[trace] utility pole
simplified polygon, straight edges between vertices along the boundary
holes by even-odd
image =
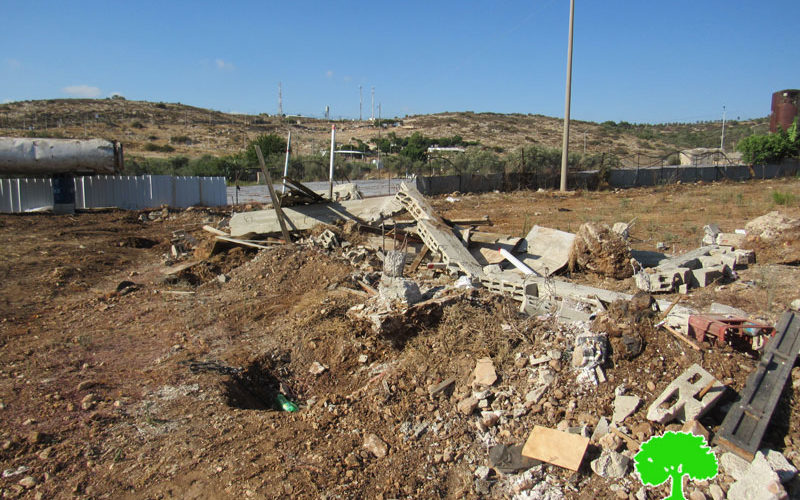
[[[724,153],[724,140],[725,134],[726,112],[726,108],[723,104],[723,110],[722,127],[720,150]]]
[[[380,121],[382,116],[381,109],[381,104],[379,101],[378,108],[378,118]]]
[[[560,181],[560,191],[566,191],[567,185],[568,146],[569,136],[570,105],[571,95],[571,84],[572,64],[573,42],[574,8],[574,0],[570,0],[570,7],[569,35],[568,48],[567,74],[566,83],[565,111],[564,122],[564,128],[562,148],[561,178]]]
[[[278,115],[279,117],[283,117],[282,98],[282,82],[279,82],[278,89]]]
[[[333,201],[333,191],[334,169],[335,140],[335,124],[333,124],[331,130],[331,143],[330,154],[329,177],[329,200]]]
[[[371,116],[370,120],[374,121],[375,117],[374,112],[374,97],[375,89],[373,86],[371,89]]]
[[[362,85],[359,85],[359,121],[363,121],[362,114],[363,102],[362,89]]]

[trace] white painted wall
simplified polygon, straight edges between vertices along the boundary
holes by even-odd
[[[220,206],[226,204],[226,185],[224,177],[181,177],[144,175],[146,176],[97,176],[75,177],[75,205],[77,209],[88,208],[115,207],[126,209],[137,209],[154,208],[164,205],[181,208],[197,205],[206,206]],[[52,182],[49,178],[25,178],[21,179],[0,179],[0,213],[15,213],[53,205]]]

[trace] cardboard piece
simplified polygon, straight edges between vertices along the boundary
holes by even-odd
[[[522,455],[572,470],[577,471],[582,461],[590,440],[580,435],[556,430],[536,425],[531,433],[522,450]]]

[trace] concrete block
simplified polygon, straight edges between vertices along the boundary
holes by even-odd
[[[651,273],[638,273],[636,276],[636,284],[639,289],[653,293],[664,292],[670,292],[683,283],[687,283],[691,276],[691,270],[688,268],[657,268],[655,272]]]
[[[681,421],[692,420],[697,420],[709,410],[723,394],[725,386],[717,380],[709,373],[697,364],[693,364],[677,378],[671,382],[658,398],[650,406],[647,413],[647,419],[662,424],[677,419]],[[698,393],[713,381],[712,386],[701,399],[698,399]]]
[[[629,416],[635,412],[642,400],[636,396],[616,395],[614,402],[614,410],[612,418],[612,422],[616,424],[624,421]]]
[[[724,265],[718,265],[720,266],[707,267],[691,270],[691,285],[695,287],[705,287],[731,274],[730,266]]]

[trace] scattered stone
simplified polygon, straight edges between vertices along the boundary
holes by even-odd
[[[619,451],[623,447],[624,443],[620,437],[615,434],[611,433],[607,433],[599,438],[597,442],[602,448],[607,449],[613,451]]]
[[[651,391],[651,392],[656,390],[656,384],[651,381],[647,381],[646,386],[649,391]]]
[[[683,432],[690,433],[696,436],[701,436],[705,438],[707,443],[709,439],[709,431],[701,424],[695,419],[691,419],[686,421],[683,426],[681,430]]]
[[[95,407],[97,400],[97,396],[93,393],[88,393],[81,401],[81,406],[83,410],[89,410]]]
[[[763,454],[757,454],[756,457],[742,476],[728,488],[727,497],[730,500],[776,500],[788,498],[788,496],[781,483],[778,475],[770,466]]]
[[[365,364],[367,363],[369,359],[367,355],[365,354],[361,354],[358,358],[358,362],[361,364]]]
[[[746,473],[750,465],[746,460],[731,452],[725,452],[719,459],[719,464],[722,471],[736,480],[742,479]]]
[[[219,274],[216,279],[217,279],[218,282],[222,284],[227,283],[229,280],[230,282],[230,277],[225,274]]]
[[[598,421],[595,427],[591,437],[592,441],[596,443],[600,440],[599,439],[609,433],[609,422],[605,417],[601,417]]]
[[[500,418],[500,414],[495,411],[482,411],[481,414],[481,422],[486,428],[490,428],[496,425]]]
[[[475,469],[474,474],[477,479],[482,480],[486,480],[488,477],[490,473],[490,468],[487,466],[480,466]]]
[[[37,455],[39,459],[44,460],[48,460],[52,455],[53,448],[51,447],[47,447],[39,452]]]
[[[30,444],[37,444],[41,442],[42,442],[43,438],[42,434],[37,431],[33,431],[28,434],[27,439]]]
[[[475,387],[487,387],[493,385],[497,379],[497,375],[491,358],[486,357],[478,359],[473,374],[473,381],[472,385]]]
[[[97,385],[97,382],[93,380],[84,380],[77,385],[76,390],[80,392],[81,392]]]
[[[327,371],[328,367],[324,365],[317,361],[314,361],[311,365],[309,369],[309,373],[313,375],[318,376]]]
[[[37,485],[37,481],[31,476],[27,476],[23,478],[17,483],[21,486],[27,489],[30,489]]]
[[[369,433],[364,437],[363,447],[368,451],[378,458],[382,458],[386,456],[388,452],[388,445],[375,434],[373,433]]]
[[[621,478],[627,475],[630,465],[630,459],[626,456],[612,450],[604,449],[600,457],[591,462],[591,469],[600,476],[606,478]]]
[[[689,493],[688,497],[687,495],[688,500],[707,500],[707,498],[705,494],[699,490],[698,489],[694,489]]]
[[[641,402],[640,398],[636,396],[632,396],[616,395],[614,402],[614,412],[612,418],[612,423],[620,423],[635,412]]]
[[[759,459],[759,455],[763,456],[768,463],[771,469],[778,474],[780,481],[785,484],[792,480],[798,473],[797,468],[789,462],[783,454],[775,450],[767,449],[763,449],[757,452],[756,459]]]
[[[725,500],[725,493],[719,485],[715,484],[711,484],[709,487],[709,494],[713,500]]]

